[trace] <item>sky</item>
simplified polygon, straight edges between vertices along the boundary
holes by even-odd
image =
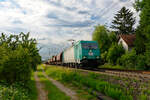
[[[0,33],[11,34],[9,33],[15,34],[19,34],[17,33],[23,32],[25,33],[30,32],[30,36],[33,38],[36,38],[38,43],[38,47],[41,47],[40,52],[41,57],[42,55],[42,59],[48,59],[50,55],[51,56],[57,54],[66,48],[70,45],[69,39],[74,39],[75,41],[82,40],[91,40],[93,31],[94,31],[94,26],[99,25],[97,24],[103,25],[110,26],[114,16],[117,12],[119,10],[124,6],[128,8],[135,13],[134,16],[138,16],[132,5],[133,5],[134,0],[0,0]]]

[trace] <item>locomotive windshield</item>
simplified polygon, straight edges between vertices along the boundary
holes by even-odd
[[[82,48],[87,49],[98,49],[98,47],[97,43],[82,43]]]

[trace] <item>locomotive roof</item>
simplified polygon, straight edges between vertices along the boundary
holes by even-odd
[[[82,40],[75,42],[73,46],[78,44],[81,43],[97,43],[97,41],[89,41]]]
[[[92,41],[88,40],[90,41],[84,40],[80,40],[76,42],[75,41],[74,45],[71,46],[65,49],[63,52],[72,47],[81,43],[97,43],[97,41]]]

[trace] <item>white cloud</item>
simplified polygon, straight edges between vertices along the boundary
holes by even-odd
[[[30,32],[32,37],[37,38],[39,43],[44,46],[48,46],[41,51],[40,51],[43,57],[46,57],[45,54],[48,54],[47,47],[50,47],[58,46],[62,47],[65,43],[67,47],[67,41],[68,39],[83,40],[91,40],[91,36],[95,25],[99,24],[103,24],[107,23],[107,25],[110,25],[114,15],[122,6],[125,6],[131,9],[135,12],[132,6],[132,4],[134,0],[2,0],[4,1],[0,1],[0,24],[1,22],[0,28],[0,32],[4,32],[8,34],[10,33],[29,32]]]

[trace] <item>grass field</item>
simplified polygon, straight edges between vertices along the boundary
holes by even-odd
[[[150,100],[148,99],[150,95],[149,93],[149,89],[150,87],[148,83],[140,83],[136,80],[131,80],[124,78],[122,79],[118,77],[111,77],[106,75],[91,73],[87,73],[77,70],[60,67],[54,66],[47,66],[43,68],[47,69],[45,70],[48,76],[53,77],[54,79],[59,81],[63,83],[64,84],[71,84],[75,87],[82,88],[88,88],[89,91],[86,92],[91,93],[94,89],[94,91],[98,91],[105,94],[106,95],[113,98],[113,99],[118,100]],[[138,84],[137,88],[136,86],[135,88],[135,82],[139,83]],[[144,88],[140,86],[145,86]],[[138,89],[140,88],[141,90]]]

